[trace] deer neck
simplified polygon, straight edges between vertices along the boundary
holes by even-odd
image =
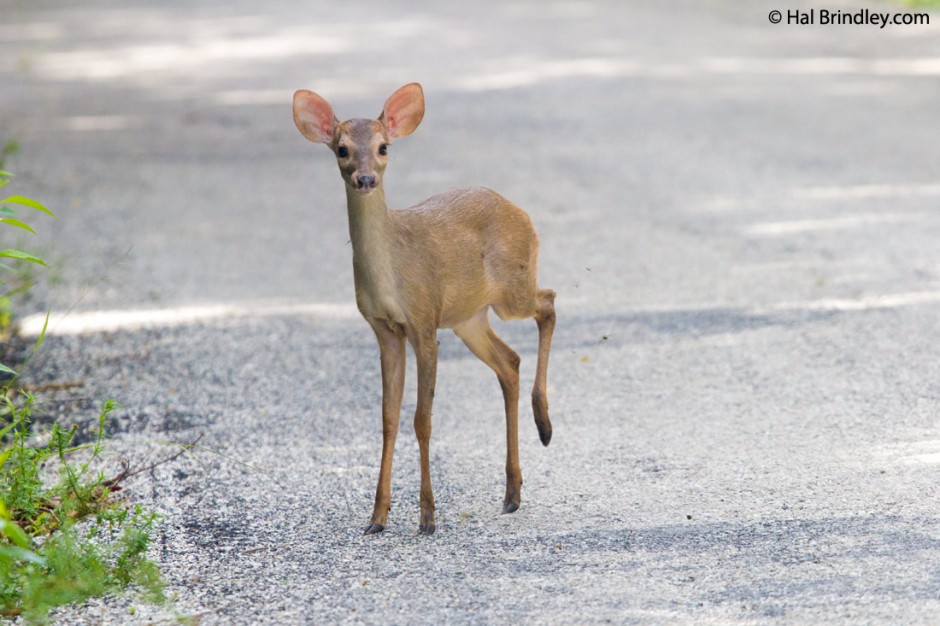
[[[364,261],[372,257],[381,256],[388,251],[393,237],[391,220],[385,199],[384,190],[380,186],[371,193],[365,197],[347,186],[347,203],[349,223],[349,228],[354,257]]]
[[[353,262],[357,301],[362,312],[370,317],[385,317],[392,311],[387,311],[395,298],[396,292],[392,249],[396,236],[385,198],[384,189],[379,187],[366,197],[347,187],[347,202],[350,238],[353,250]]]

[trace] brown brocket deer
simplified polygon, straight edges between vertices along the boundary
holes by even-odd
[[[357,306],[377,336],[381,360],[383,445],[373,513],[365,534],[378,533],[385,529],[390,502],[392,461],[402,401],[406,359],[405,338],[411,343],[417,360],[418,395],[414,426],[419,445],[421,475],[419,533],[434,533],[434,501],[430,479],[429,443],[438,351],[437,329],[449,328],[497,375],[505,401],[507,443],[506,482],[503,513],[513,513],[520,505],[522,480],[518,451],[519,356],[494,333],[487,313],[491,306],[502,319],[535,317],[539,332],[537,366],[532,398],[535,420],[542,443],[548,446],[552,433],[546,394],[547,365],[555,319],[553,291],[536,286],[538,239],[528,214],[493,191],[483,188],[456,189],[430,198],[408,210],[388,210],[382,183],[391,140],[412,134],[424,116],[424,97],[420,84],[404,85],[388,98],[378,119],[337,120],[329,103],[312,91],[298,90],[293,97],[293,118],[301,133],[312,142],[326,144],[336,156],[346,192]]]

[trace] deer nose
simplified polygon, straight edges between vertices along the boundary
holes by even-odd
[[[376,185],[376,176],[359,176],[357,179],[357,186],[359,189],[370,188],[374,188]]]

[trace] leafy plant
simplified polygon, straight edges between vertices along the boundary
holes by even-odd
[[[77,428],[64,429],[54,424],[44,445],[32,445],[31,426],[34,396],[20,392],[13,400],[4,389],[2,415],[4,425],[0,432],[3,447],[0,455],[0,613],[7,616],[22,615],[30,622],[43,623],[50,608],[120,591],[130,586],[138,587],[147,601],[163,601],[163,582],[156,564],[145,556],[158,515],[136,506],[132,509],[113,495],[120,487],[94,467],[104,451],[106,418],[118,406],[109,400],[100,411],[95,441],[84,445],[72,445]],[[58,470],[52,479],[49,469],[53,464]]]
[[[36,234],[32,227],[16,218],[16,213],[12,208],[2,205],[13,204],[37,210],[54,218],[57,217],[48,209],[36,200],[20,195],[12,195],[0,200],[0,223],[27,231],[32,234]],[[0,250],[0,257],[30,262],[45,266],[46,264],[43,260],[33,255],[14,249]],[[0,187],[6,186],[13,175],[8,172],[0,171]]]
[[[10,326],[12,315],[12,297],[29,289],[30,280],[21,280],[19,285],[13,284],[3,278],[14,273],[15,269],[12,265],[1,261],[7,259],[13,262],[23,262],[45,266],[45,262],[35,255],[13,248],[0,249],[0,311],[0,334]],[[35,231],[30,225],[19,218],[13,206],[28,208],[55,217],[52,212],[36,200],[20,195],[12,195],[0,200],[0,225],[36,235]],[[7,366],[0,364],[0,380],[9,379],[17,374]],[[13,176],[8,172],[0,171],[0,187],[7,185]]]
[[[126,468],[117,478],[107,479],[97,466],[104,450],[106,417],[119,406],[109,399],[100,412],[94,442],[83,445],[73,445],[78,427],[65,429],[54,423],[42,443],[38,443],[31,422],[36,399],[30,394],[10,388],[18,375],[11,367],[0,363],[0,420],[0,616],[22,616],[30,623],[45,623],[52,608],[120,591],[135,585],[149,601],[163,601],[163,583],[157,564],[145,557],[157,515],[129,505],[113,497],[121,481],[132,473]],[[19,219],[10,204],[56,216],[44,206],[31,198],[13,195],[0,200],[0,225],[36,234],[30,225]],[[45,266],[43,259],[15,248],[0,249],[0,259]],[[0,333],[9,321],[10,295],[29,288],[28,284],[0,291]],[[0,170],[0,187],[5,186],[12,175]],[[15,270],[11,265],[0,264],[3,277]],[[0,151],[0,163],[8,153],[9,144]],[[45,337],[45,327],[36,343],[37,350]],[[0,278],[0,285],[10,284]]]

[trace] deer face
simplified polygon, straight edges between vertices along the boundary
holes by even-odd
[[[330,146],[336,156],[342,177],[348,186],[359,193],[366,195],[382,185],[382,178],[387,162],[388,148],[391,141],[384,124],[376,120],[354,119],[337,125]]]
[[[415,82],[400,88],[388,98],[378,119],[353,119],[342,123],[335,117],[331,105],[316,93],[306,90],[299,90],[294,94],[293,109],[294,121],[301,133],[310,141],[327,144],[335,154],[343,178],[347,185],[358,193],[367,195],[382,185],[382,178],[387,162],[388,147],[393,139],[406,136],[416,129],[424,114],[424,101],[422,88]]]

